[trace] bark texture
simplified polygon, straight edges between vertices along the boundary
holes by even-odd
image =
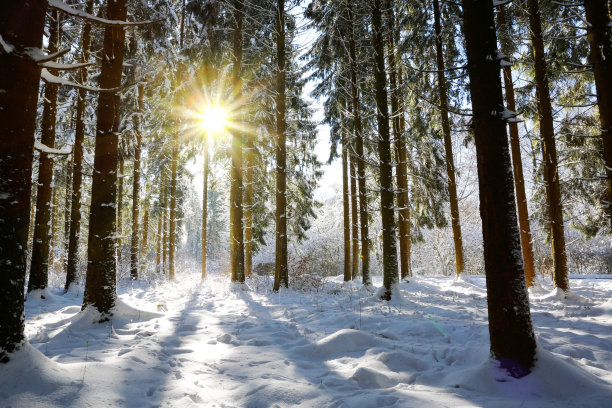
[[[207,222],[208,192],[209,159],[208,148],[208,141],[206,141],[204,148],[203,180],[203,191],[202,214],[202,235],[201,239],[202,243],[201,266],[201,276],[203,280],[206,277],[207,271]]]
[[[48,281],[50,244],[50,232],[52,221],[52,197],[53,191],[52,187],[54,160],[52,156],[41,151],[39,155],[39,169],[36,199],[36,209],[34,223],[34,231],[32,249],[32,256],[28,286],[28,293],[33,290],[46,288]],[[58,85],[46,83],[44,87],[43,111],[41,127],[41,143],[51,148],[55,148]],[[57,52],[60,39],[60,16],[58,11],[51,11],[49,21],[49,37],[48,50],[49,54]],[[50,74],[57,75],[57,70],[50,70]]]
[[[177,190],[178,176],[177,172],[178,162],[178,145],[177,147],[178,137],[177,137],[172,148],[171,173],[169,222],[168,241],[168,276],[170,280],[175,280],[175,262],[177,234],[176,222],[177,202]]]
[[[489,329],[492,355],[514,376],[519,377],[527,374],[534,363],[536,346],[519,248],[519,233],[517,225],[512,176],[505,121],[502,114],[504,110],[500,75],[492,0],[463,0],[464,30],[473,115],[473,126],[476,148],[480,198],[488,305]]]
[[[349,154],[350,160],[349,166],[350,170],[350,184],[351,218],[351,241],[352,245],[351,262],[351,279],[355,279],[358,274],[359,268],[359,252],[360,248],[359,241],[359,216],[358,212],[357,181],[355,158],[355,154]]]
[[[398,284],[398,272],[396,238],[394,212],[394,194],[392,174],[392,166],[391,145],[389,123],[389,113],[387,99],[387,88],[384,55],[384,43],[381,6],[380,0],[373,0],[371,8],[372,18],[372,46],[374,50],[374,63],[375,91],[377,111],[378,137],[379,170],[381,206],[383,253],[383,283],[385,290],[382,299],[391,300],[393,286]]]
[[[588,39],[591,50],[591,61],[594,73],[604,150],[603,154],[606,174],[607,202],[605,208],[612,228],[612,24],[610,16],[612,5],[608,6],[605,0],[585,0],[584,4],[586,13]]]
[[[528,288],[537,284],[535,272],[533,249],[528,210],[523,171],[518,127],[516,122],[509,122],[510,141],[516,198],[521,241],[521,246],[524,263],[524,268],[526,284]],[[514,88],[512,77],[512,71],[510,66],[504,66],[503,71],[506,105],[508,110],[516,112]],[[505,14],[504,7],[501,6],[498,16],[499,27],[505,26]]]
[[[243,183],[242,154],[243,136],[239,130],[234,130],[232,134],[231,157],[231,179],[230,202],[230,240],[231,268],[232,272],[231,277],[234,282],[244,282],[245,278],[244,263],[243,207]],[[242,93],[242,79],[243,29],[243,0],[236,0],[234,3],[234,16],[235,26],[233,36],[233,97],[238,101]]]
[[[345,128],[341,129],[342,135],[342,175],[343,197],[343,231],[344,253],[344,281],[351,281],[351,232],[350,209],[349,179],[348,176],[348,157],[347,138],[345,134]]]
[[[441,121],[443,133],[446,161],[446,167],[451,215],[451,221],[455,254],[456,272],[457,276],[464,272],[464,266],[463,249],[458,200],[453,151],[452,146],[450,123],[448,112],[448,101],[447,84],[444,72],[445,67],[441,31],[441,21],[439,5],[439,0],[434,0],[433,4],[434,10],[434,27],[436,38],[436,54],[438,85],[440,104]]]
[[[36,126],[36,113],[40,74],[40,67],[24,53],[26,47],[41,48],[47,2],[43,0],[32,0],[25,2],[18,0],[5,0],[0,3],[0,34],[4,42],[14,47],[13,52],[0,52],[0,86],[5,92],[0,93],[0,175],[0,236],[0,309],[4,311],[0,315],[0,363],[8,362],[10,353],[19,348],[24,340],[24,290],[26,270],[26,251],[28,238],[34,137]]]
[[[134,126],[136,139],[134,149],[133,179],[132,198],[132,227],[131,246],[130,269],[130,277],[135,280],[139,277],[139,256],[140,252],[139,245],[139,238],[140,230],[139,226],[140,204],[141,158],[142,141],[141,120],[143,101],[144,85],[138,84],[138,94],[136,114],[134,116]]]
[[[355,151],[357,162],[357,171],[359,198],[359,216],[361,249],[362,281],[364,285],[371,285],[371,280],[369,268],[369,234],[368,203],[365,168],[366,163],[364,153],[364,142],[361,115],[361,104],[359,92],[359,84],[357,74],[356,50],[354,34],[354,17],[351,6],[349,1],[348,8],[348,20],[351,28],[349,32],[349,58],[351,89],[351,94],[353,110]]]
[[[247,278],[251,277],[253,265],[253,209],[254,171],[255,148],[254,144],[253,135],[245,135],[245,177],[244,184],[245,188],[244,201],[244,218],[245,222],[244,226],[245,242],[245,275]]]
[[[115,243],[117,212],[115,205],[117,192],[118,136],[114,129],[118,121],[120,100],[114,92],[100,93],[98,98],[97,123],[89,225],[88,250],[88,262],[83,307],[95,306],[105,320],[116,303],[116,274]],[[104,33],[100,88],[115,88],[121,85],[125,36],[125,30],[121,27],[106,26]],[[126,0],[108,1],[107,19],[125,21],[127,14]]]
[[[275,235],[275,276],[273,290],[278,291],[281,286],[288,287],[288,261],[286,195],[286,117],[286,76],[285,67],[286,63],[285,46],[285,7],[284,0],[277,0],[276,19],[277,74],[276,83],[276,125],[277,129],[276,142],[276,211],[275,218],[276,222]]]
[[[82,186],[85,127],[84,117],[86,105],[86,98],[87,94],[85,90],[79,90],[77,99],[75,133],[75,140],[73,149],[72,184],[70,215],[70,226],[68,242],[68,253],[67,272],[65,285],[65,289],[68,290],[71,284],[76,283],[78,278],[78,255],[80,235]],[[81,62],[89,62],[91,35],[91,25],[85,22],[83,26],[81,45],[82,55]],[[80,70],[79,74],[81,83],[86,84],[88,75],[87,70]],[[93,14],[93,0],[88,0],[86,7],[86,13]]]
[[[556,287],[564,291],[568,291],[569,287],[563,218],[563,208],[561,200],[561,193],[558,170],[557,155],[555,140],[552,105],[550,97],[548,73],[542,33],[541,21],[538,0],[527,0],[529,21],[534,59],[534,65],[537,103],[540,122],[540,133],[542,144],[544,171],[544,179],[548,209],[548,218],[550,231],[553,265],[553,281]]]
[[[400,107],[400,89],[398,81],[398,62],[396,62],[395,48],[396,44],[395,38],[396,34],[395,24],[394,1],[386,0],[387,37],[388,51],[389,78],[392,126],[397,164],[396,171],[398,218],[400,265],[400,276],[403,278],[410,275],[410,265],[411,261],[410,246],[410,237],[408,201],[407,171],[406,164],[406,141],[404,131],[402,127],[401,120],[403,113]]]

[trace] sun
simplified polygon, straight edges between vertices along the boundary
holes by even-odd
[[[227,130],[229,123],[229,110],[225,107],[219,104],[212,104],[203,106],[197,116],[198,127],[210,134],[220,134]]]

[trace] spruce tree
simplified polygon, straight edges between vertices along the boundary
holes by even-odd
[[[374,71],[378,130],[378,142],[381,214],[382,222],[383,256],[383,283],[385,290],[382,299],[391,300],[393,286],[398,284],[398,271],[394,208],[394,195],[392,175],[392,163],[389,121],[389,112],[387,100],[387,86],[384,56],[384,45],[382,19],[382,10],[380,0],[372,0],[371,8],[372,28],[372,47],[374,51],[374,59],[375,67]]]
[[[5,312],[0,315],[0,363],[6,363],[11,353],[18,349],[24,340],[24,289],[26,270],[26,252],[28,236],[30,207],[31,179],[36,123],[36,109],[41,69],[36,60],[23,51],[28,48],[38,49],[42,48],[42,40],[47,2],[43,0],[34,0],[26,2],[19,0],[8,0],[0,3],[0,35],[3,42],[0,54],[0,89],[4,90],[0,95],[0,185],[0,241],[0,306]]]
[[[532,325],[521,257],[509,153],[501,85],[500,70],[492,0],[463,0],[463,21],[473,117],[472,122],[476,148],[480,199],[488,305],[489,329],[492,356],[513,376],[518,377],[526,375],[534,365],[536,344]]]

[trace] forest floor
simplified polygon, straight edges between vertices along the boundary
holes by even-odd
[[[545,278],[540,292],[531,294],[531,307],[538,344],[538,361],[533,373],[521,379],[510,378],[490,360],[484,277],[472,277],[467,281],[455,281],[447,277],[416,277],[401,283],[401,300],[382,302],[356,282],[344,286],[339,278],[329,280],[316,292],[286,290],[273,294],[268,278],[248,279],[247,288],[231,285],[226,276],[211,276],[201,284],[198,273],[182,272],[175,283],[122,282],[119,286],[119,303],[111,323],[93,323],[94,315],[81,312],[82,288],[65,294],[57,287],[46,290],[46,299],[31,299],[26,302],[26,332],[29,343],[0,371],[0,407],[339,407],[599,407],[610,407],[612,384],[612,279],[571,277],[572,299],[561,299]]]

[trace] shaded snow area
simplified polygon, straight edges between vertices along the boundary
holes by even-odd
[[[66,293],[52,288],[26,302],[26,331],[29,343],[0,369],[0,407],[339,407],[611,407],[612,392],[612,279],[570,279],[574,295],[566,299],[551,290],[550,284],[530,295],[539,348],[537,366],[531,374],[521,379],[510,378],[490,359],[484,277],[456,281],[441,277],[417,277],[400,284],[401,301],[382,302],[356,282],[343,286],[340,277],[327,282],[319,292],[270,291],[271,282],[265,278],[250,279],[245,287],[231,285],[226,277],[212,276],[201,285],[198,274],[182,273],[176,283],[120,283],[120,301],[111,322],[95,323],[96,315],[90,311],[80,312],[82,289]]]

